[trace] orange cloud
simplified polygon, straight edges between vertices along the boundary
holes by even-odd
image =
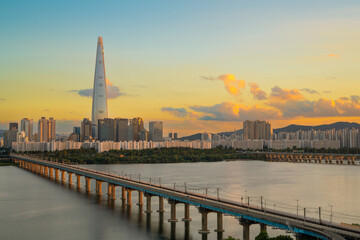
[[[224,82],[225,87],[230,94],[234,95],[238,95],[242,92],[239,91],[244,88],[245,88],[246,83],[245,81],[240,79],[238,81],[236,78],[233,74],[223,74],[216,77],[201,76],[199,77],[205,80],[209,80],[211,81],[220,80]]]
[[[236,80],[235,76],[232,74],[223,74],[225,75],[220,75],[218,78],[223,81],[226,88],[229,93],[233,95],[237,95],[241,92],[239,91],[244,88],[246,84],[245,80],[238,79],[240,80]]]
[[[295,89],[287,90],[289,89],[283,89],[278,86],[272,87],[270,97],[271,101],[283,101],[296,100],[300,100],[304,99],[304,97],[300,92],[299,90]]]
[[[263,100],[267,98],[267,94],[259,88],[259,86],[255,83],[250,83],[251,87],[250,91],[253,95],[255,99],[259,100]]]
[[[326,56],[331,57],[339,58],[341,56],[337,54],[329,54]]]

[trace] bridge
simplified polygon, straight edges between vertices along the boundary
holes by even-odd
[[[242,154],[253,154],[262,158],[263,158],[267,161],[274,162],[287,162],[304,163],[333,164],[344,165],[342,164],[351,165],[355,165],[360,166],[360,156],[353,154],[335,154],[313,153],[303,153],[273,152],[242,152]]]
[[[176,216],[176,206],[180,204],[184,204],[184,218],[181,220],[188,224],[191,220],[189,206],[191,205],[197,207],[201,216],[201,228],[198,233],[202,235],[202,239],[207,239],[207,235],[211,232],[208,228],[208,213],[215,213],[217,217],[217,227],[214,232],[217,232],[218,239],[222,239],[224,230],[223,223],[223,216],[224,214],[233,216],[239,220],[239,224],[243,226],[243,240],[250,240],[250,225],[259,223],[261,231],[266,231],[267,226],[285,230],[294,234],[297,239],[333,239],[340,240],[347,239],[351,240],[360,239],[360,228],[350,225],[326,221],[322,220],[319,214],[319,219],[315,219],[307,217],[276,210],[267,209],[262,206],[254,206],[250,204],[236,202],[221,198],[198,194],[167,187],[138,180],[135,180],[124,177],[83,168],[77,166],[42,160],[21,155],[11,154],[10,158],[20,167],[27,170],[45,177],[64,183],[66,182],[65,173],[67,173],[69,186],[73,184],[73,175],[76,180],[76,188],[81,189],[81,178],[85,178],[85,191],[90,193],[90,184],[96,183],[96,194],[102,197],[102,184],[107,183],[107,196],[110,201],[116,201],[115,192],[117,188],[121,189],[121,200],[128,206],[132,206],[132,192],[139,192],[138,204],[143,206],[143,198],[146,197],[146,213],[151,213],[152,209],[151,202],[153,197],[157,197],[159,202],[158,214],[163,214],[164,210],[164,199],[167,199],[170,206],[170,219],[167,220],[174,226],[178,220]]]

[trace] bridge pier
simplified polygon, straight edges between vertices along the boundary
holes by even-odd
[[[61,182],[64,183],[65,183],[65,170],[61,170]]]
[[[164,208],[164,197],[160,196],[159,197],[159,210],[156,211],[162,214],[164,211],[165,213]]]
[[[90,188],[90,182],[91,178],[87,177],[85,177],[85,184],[86,192],[89,193],[91,189]]]
[[[240,223],[243,227],[243,240],[250,240],[250,225],[253,224],[254,224],[254,222],[244,219],[241,218],[239,221]]]
[[[223,228],[223,213],[219,212],[217,212],[217,229],[213,230],[216,232],[217,232],[217,239],[223,239],[223,233],[225,230]]]
[[[260,232],[264,232],[263,231],[267,232],[267,225],[262,223],[260,223]]]
[[[132,189],[127,189],[129,188],[126,189],[127,195],[127,206],[130,207],[132,206],[131,198],[132,194]]]
[[[96,180],[96,194],[97,196],[101,196],[102,194],[102,181]]]
[[[190,205],[189,203],[185,203],[184,206],[184,219],[183,217],[182,221],[187,222],[192,221],[192,219],[190,217]]]
[[[152,195],[148,193],[145,193],[146,201],[146,209],[145,213],[149,214],[152,213],[151,206],[151,199]]]
[[[110,196],[110,200],[116,200],[116,199],[115,184],[114,186],[112,183],[110,188],[111,190]]]
[[[49,175],[50,179],[53,179],[53,168],[50,167],[49,170]]]
[[[142,206],[143,204],[143,192],[142,191],[138,191],[138,201],[137,205]]]
[[[77,189],[80,189],[81,187],[81,175],[76,175],[77,181]]]
[[[55,169],[55,180],[58,181],[59,179],[59,169]]]
[[[72,174],[74,173],[68,172],[68,178],[69,186],[73,185],[72,184]]]
[[[201,219],[202,227],[199,231],[198,230],[199,234],[206,235],[210,233],[210,231],[208,229],[208,223],[207,216],[210,211],[206,209],[200,208],[199,207],[199,211],[201,214]]]
[[[49,171],[47,166],[45,166],[45,177],[48,177],[48,171]]]
[[[177,202],[175,200],[169,199],[168,201],[170,205],[171,210],[171,214],[170,214],[171,216],[169,220],[168,218],[168,222],[174,223],[178,222],[178,219],[176,219],[176,206]]]
[[[126,199],[126,188],[124,187],[122,187],[122,196],[121,198],[124,202]]]

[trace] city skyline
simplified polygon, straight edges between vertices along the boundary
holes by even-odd
[[[109,118],[141,116],[148,121],[164,121],[164,133],[178,132],[183,136],[199,132],[219,132],[242,128],[242,120],[270,120],[274,128],[286,126],[292,123],[308,125],[341,121],[360,122],[360,98],[356,90],[360,87],[357,63],[360,56],[359,33],[353,30],[360,26],[359,3],[355,1],[338,2],[328,1],[293,3],[248,3],[233,1],[222,4],[210,0],[207,5],[186,1],[179,3],[167,3],[160,1],[153,4],[144,2],[109,6],[105,4],[104,9],[110,13],[103,19],[91,20],[96,8],[94,3],[90,2],[83,8],[82,4],[76,4],[70,9],[58,2],[42,6],[48,11],[40,11],[41,2],[28,3],[24,2],[10,3],[5,6],[0,23],[6,37],[1,40],[0,68],[2,73],[0,77],[0,129],[7,129],[8,122],[18,122],[25,117],[40,119],[43,115],[56,118],[58,132],[71,132],[73,126],[79,126],[83,118],[91,118],[91,110],[95,38],[102,35],[106,40],[109,111]],[[34,24],[34,31],[26,30]],[[53,14],[54,9],[58,9],[58,14]],[[185,8],[186,14],[180,15]],[[136,11],[141,14],[132,15]]]

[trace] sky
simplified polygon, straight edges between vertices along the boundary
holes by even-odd
[[[290,1],[191,0],[173,1],[160,0],[126,1],[22,1],[11,1],[3,0],[0,13],[0,129],[6,129],[9,122],[18,122],[26,116],[37,121],[41,116],[54,117],[57,121],[57,133],[71,132],[73,126],[78,126],[83,118],[91,118],[91,94],[94,77],[97,37],[103,36],[106,74],[108,80],[109,116],[126,118],[141,117],[146,121],[164,121],[164,132],[178,132],[181,137],[199,132],[219,132],[240,129],[244,120],[268,120],[274,129],[292,124],[315,125],[341,121],[360,122],[360,1]]]

